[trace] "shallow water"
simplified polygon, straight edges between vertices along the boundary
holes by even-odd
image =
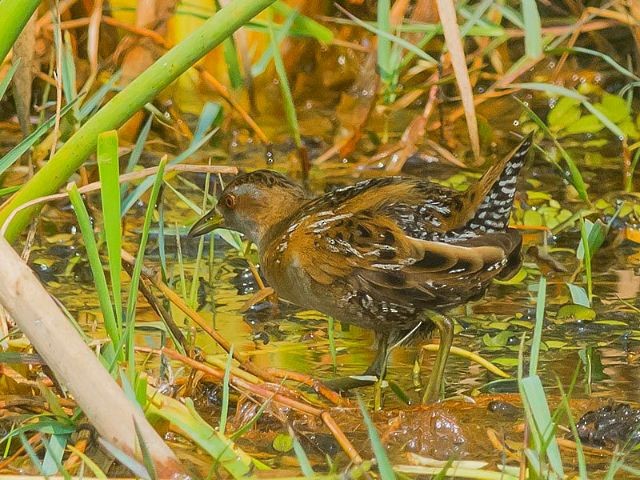
[[[574,253],[580,238],[577,223],[553,235],[533,230],[526,233],[524,250],[548,243],[552,257],[568,271],[556,272],[531,254],[525,255],[524,271],[515,284],[493,284],[483,300],[451,311],[457,323],[454,345],[478,353],[515,376],[521,337],[526,334],[526,352],[535,319],[537,287],[541,269],[548,278],[547,305],[539,372],[551,396],[558,395],[557,380],[567,389],[577,371],[573,398],[593,400],[576,406],[575,417],[602,401],[635,402],[640,384],[640,370],[637,365],[640,346],[640,324],[636,298],[640,289],[640,245],[626,240],[618,242],[613,238],[624,234],[614,228],[609,242],[597,254],[593,262],[594,320],[559,319],[560,309],[571,302],[567,281],[585,287],[583,272],[573,278],[578,262]],[[245,314],[239,311],[257,288],[244,259],[220,238],[215,239],[215,258],[208,259],[208,241],[199,268],[198,303],[203,316],[259,366],[275,366],[324,379],[362,373],[374,357],[373,334],[362,329],[335,324],[335,361],[331,353],[327,320],[322,314],[281,303],[276,307],[262,302]],[[98,305],[80,235],[66,201],[45,208],[30,262],[51,293],[57,297],[92,336],[103,339]],[[483,395],[515,391],[515,384],[489,384],[497,378],[478,365],[453,355],[447,365],[444,395],[472,402],[478,397],[479,407],[467,411],[448,402],[458,421],[464,424],[467,445],[458,452],[464,457],[496,459],[494,450],[480,448],[486,441],[485,429],[497,421],[487,413]],[[552,217],[564,209],[573,213],[584,207],[550,165],[536,155],[523,173],[514,221],[520,225],[527,219],[525,211],[536,211]],[[168,189],[165,193],[165,230],[170,277],[179,293],[180,261],[176,253],[175,226],[180,234],[184,268],[189,285],[193,274],[198,242],[182,236],[197,216]],[[596,165],[580,165],[592,199],[606,199],[611,206],[617,199],[626,199],[632,211],[615,225],[624,226],[635,224],[635,198],[620,193],[621,176],[619,159],[607,153]],[[415,402],[420,400],[422,384],[427,381],[433,354],[426,355],[418,377],[411,375],[420,344],[398,347],[392,354],[388,377]],[[264,166],[264,148],[248,141],[241,131],[204,149],[193,162],[204,162],[209,154],[216,156],[228,148],[228,156],[214,162],[252,168]],[[479,175],[464,172],[423,152],[408,163],[405,173],[432,178],[463,189]],[[312,170],[310,187],[317,192],[381,172],[363,169],[361,164],[334,160]],[[332,127],[330,111],[312,107],[301,112],[302,129],[316,136],[307,138],[312,159],[330,146]],[[141,325],[138,345],[159,346],[162,341],[154,312],[143,302],[136,316]],[[127,250],[135,253],[144,204],[136,205],[125,221]],[[296,166],[291,144],[275,143],[276,167],[284,171]],[[157,230],[147,249],[147,264],[159,266]],[[405,405],[389,387],[383,391],[387,412]],[[220,354],[220,349],[201,333],[194,342],[206,353]],[[201,194],[174,178],[173,185],[199,204]],[[271,437],[252,439],[245,448],[265,452]],[[592,348],[592,365],[590,386],[580,355]],[[505,152],[498,142],[507,133],[495,134],[494,156]],[[184,178],[202,186],[204,176],[185,173]],[[503,118],[502,133],[513,127],[513,118],[505,114]],[[428,448],[423,453],[445,457],[453,452]],[[366,157],[371,146],[365,141],[354,157]],[[390,448],[395,460],[401,460],[406,447]],[[215,416],[217,406],[204,403],[202,413]],[[280,125],[272,125],[274,135],[287,136]],[[510,427],[522,420],[518,415],[503,422]],[[158,365],[147,365],[152,374],[158,374]],[[576,158],[591,158],[574,148]],[[607,218],[601,209],[592,218]],[[400,131],[389,131],[390,138],[398,137]],[[372,388],[362,392],[370,401]],[[503,99],[492,108],[504,109]],[[90,201],[98,206],[99,199],[93,194]],[[275,464],[286,466],[277,454]],[[153,164],[155,154],[145,160]],[[178,324],[184,320],[176,313]]]

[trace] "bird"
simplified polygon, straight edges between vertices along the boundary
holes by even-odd
[[[477,182],[464,191],[450,189],[425,179],[399,176],[380,176],[335,189],[316,197],[287,177],[272,170],[256,170],[236,176],[223,190],[214,208],[201,217],[189,230],[189,237],[197,237],[220,227],[237,231],[258,247],[261,273],[279,297],[301,307],[316,310],[343,322],[374,330],[378,349],[374,359],[363,375],[379,379],[385,377],[390,350],[401,344],[439,330],[440,343],[423,399],[428,404],[439,400],[445,367],[453,339],[454,322],[447,313],[451,308],[481,299],[494,278],[507,279],[520,269],[522,239],[518,230],[508,227],[517,187],[517,179],[532,143],[530,134],[502,159],[491,166]],[[340,391],[372,383],[349,377],[326,383]]]

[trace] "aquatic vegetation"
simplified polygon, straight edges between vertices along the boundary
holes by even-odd
[[[134,451],[88,424],[101,425],[89,405],[65,391],[65,377],[45,365],[45,346],[34,349],[4,310],[0,310],[2,471],[46,475],[163,477],[156,449],[159,444],[201,477],[296,476],[308,478],[378,477],[538,478],[638,476],[636,391],[640,329],[638,322],[640,211],[635,174],[640,154],[640,110],[637,95],[640,12],[634,2],[614,1],[598,6],[573,2],[417,0],[413,2],[312,1],[155,2],[157,9],[146,11],[134,0],[55,2],[0,0],[0,231],[20,251],[48,293],[28,299],[35,307],[57,298],[48,316],[71,324],[141,421],[126,433]],[[465,191],[522,136],[533,134],[535,152],[519,182],[510,224],[523,235],[523,264],[510,280],[494,280],[485,299],[454,309],[456,345],[439,391],[445,401],[429,407],[419,405],[438,345],[433,340],[393,349],[390,375],[354,397],[337,394],[321,382],[338,373],[357,376],[372,361],[371,336],[365,331],[282,301],[264,279],[256,248],[235,231],[219,229],[209,238],[187,239],[187,228],[218,201],[219,194],[239,171],[272,168],[303,184],[309,195],[320,195],[367,178],[396,174],[427,178],[457,191]],[[15,252],[4,249],[5,266]],[[85,366],[71,365],[66,375]]]

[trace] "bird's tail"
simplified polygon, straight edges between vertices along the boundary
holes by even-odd
[[[470,212],[474,212],[463,229],[484,232],[494,232],[503,231],[507,228],[514,199],[518,174],[524,164],[526,156],[532,144],[532,134],[528,134],[520,144],[500,161],[493,165],[483,176],[477,184],[469,189],[466,194]]]

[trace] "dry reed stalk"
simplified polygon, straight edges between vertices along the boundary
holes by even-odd
[[[130,456],[141,459],[136,427],[145,443],[160,478],[189,478],[175,455],[147,421],[139,406],[133,405],[82,339],[55,302],[41,284],[32,271],[21,259],[5,239],[0,238],[0,276],[3,280],[0,284],[0,303],[5,307],[16,323],[55,374],[58,380],[67,387],[76,401],[101,436]]]

